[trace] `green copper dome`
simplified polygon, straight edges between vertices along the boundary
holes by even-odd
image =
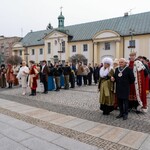
[[[64,19],[66,18],[62,15],[62,11],[58,17],[58,19]]]
[[[61,11],[59,16],[58,19],[58,27],[59,29],[63,29],[64,27],[64,22],[65,18],[62,14],[62,11]]]

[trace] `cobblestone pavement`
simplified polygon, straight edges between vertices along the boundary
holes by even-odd
[[[147,114],[142,113],[138,114],[133,111],[129,113],[129,119],[126,121],[119,120],[115,118],[116,116],[119,112],[117,111],[113,111],[110,116],[103,116],[100,110],[99,109],[99,103],[98,101],[99,97],[99,93],[97,93],[97,86],[88,86],[84,87],[76,87],[75,89],[65,90],[62,89],[60,92],[51,91],[46,96],[45,94],[37,93],[37,96],[32,97],[28,96],[30,91],[28,88],[28,93],[26,96],[22,96],[21,93],[21,88],[9,89],[4,90],[0,92],[0,97],[3,98],[13,101],[15,101],[24,104],[40,108],[48,109],[46,110],[57,112],[62,114],[74,116],[79,118],[86,119],[91,121],[98,122],[106,124],[133,130],[142,132],[146,133],[150,133],[150,112],[149,110]]]

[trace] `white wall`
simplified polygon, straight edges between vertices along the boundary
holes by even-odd
[[[103,32],[105,33],[100,33],[96,38],[96,39],[103,38],[118,37],[117,36],[115,33],[109,32]]]
[[[90,51],[92,51],[91,47],[90,46],[89,41],[88,43],[86,42],[82,42],[80,43],[76,43],[69,45],[69,50],[70,52],[69,57],[71,57],[76,54],[81,54],[85,56],[88,61],[90,60]],[[88,50],[87,51],[83,51],[83,45],[86,44],[87,44]],[[76,45],[76,52],[72,52],[72,46],[75,45]],[[90,61],[89,63],[91,63]]]
[[[44,48],[42,48],[43,50],[43,54],[41,56],[40,51],[40,47],[38,50],[37,48],[38,58],[39,62],[44,60]]]
[[[127,59],[129,59],[129,55],[131,51],[131,48],[128,48],[130,39],[129,40],[125,40],[124,45],[124,55],[125,59],[129,60]],[[135,40],[135,46],[137,46],[133,49],[132,50],[137,52],[137,57],[139,54],[139,40],[137,39],[132,39]]]
[[[90,58],[89,56],[90,52],[90,48],[89,44],[85,43],[80,45],[81,47],[81,54],[83,54],[89,62]],[[83,51],[83,45],[86,44],[87,44],[88,50],[87,51]],[[88,63],[88,62],[87,61],[87,63]]]
[[[70,53],[69,52],[69,57],[71,57],[76,54],[78,54],[78,45],[74,44],[73,45],[69,45],[69,49]],[[72,52],[72,46],[76,46],[76,52]]]
[[[68,47],[67,42],[68,40],[66,35],[58,32],[54,32],[54,33],[49,35],[45,40],[45,55],[47,60],[53,62],[53,59],[56,54],[58,57],[59,60],[61,56],[61,60],[66,60],[66,51],[69,49],[67,49]],[[62,51],[62,45],[60,43],[62,40],[65,41],[65,53],[58,53],[58,51]],[[48,43],[51,43],[51,52],[49,55],[48,52]],[[58,40],[59,38],[59,42]],[[55,42],[56,41],[58,42]]]
[[[99,56],[101,62],[103,58],[106,57],[111,57],[113,60],[115,58],[116,52],[116,43],[114,42],[110,42],[110,50],[105,50],[105,43],[103,42],[98,44],[98,48],[99,54],[98,52]]]

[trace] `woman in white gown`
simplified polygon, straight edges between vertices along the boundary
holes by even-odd
[[[27,78],[29,73],[29,69],[26,65],[26,63],[24,60],[22,63],[22,67],[21,67],[17,76],[18,79],[22,78],[21,79],[21,83],[23,91],[22,95],[25,95],[26,94],[26,90],[28,85],[27,82]]]

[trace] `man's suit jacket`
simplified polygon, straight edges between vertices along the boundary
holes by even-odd
[[[48,81],[48,76],[50,71],[49,70],[48,66],[46,65],[45,64],[43,71],[41,72],[42,78],[42,82],[46,81],[47,83]]]

